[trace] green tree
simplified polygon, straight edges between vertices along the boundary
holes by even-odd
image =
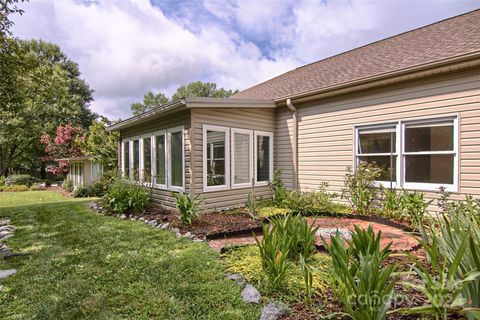
[[[165,104],[170,101],[175,101],[187,97],[203,97],[226,98],[239,91],[237,90],[229,90],[222,88],[217,89],[217,85],[214,83],[197,81],[185,85],[181,85],[172,96],[169,100],[164,93],[159,93],[155,94],[151,92],[147,92],[144,97],[143,103],[132,103],[131,108],[133,115],[137,115],[156,107]]]
[[[1,0],[0,3],[0,39],[3,41],[7,36],[11,35],[10,29],[14,23],[10,20],[9,15],[17,13],[22,15],[24,11],[18,8],[17,4],[20,3],[25,2],[25,0]]]
[[[144,96],[143,101],[143,103],[132,103],[131,108],[133,115],[137,115],[145,112],[157,106],[160,106],[166,104],[169,100],[162,92],[155,94],[151,92],[147,92]]]
[[[107,126],[112,123],[105,118],[103,116],[100,121],[94,121],[88,131],[87,137],[83,144],[82,148],[85,154],[94,156],[96,160],[100,162],[108,170],[116,168],[117,164],[117,154],[119,138],[118,133],[113,133],[107,130]]]
[[[77,64],[67,58],[57,45],[37,40],[23,41],[12,38],[6,38],[0,52],[0,65],[2,72],[0,79],[0,170],[1,174],[7,174],[9,169],[23,167],[30,168],[42,165],[41,158],[45,155],[44,150],[39,142],[42,133],[54,134],[58,125],[68,123],[84,127],[88,127],[96,116],[89,110],[89,104],[92,100],[92,91],[80,75]]]

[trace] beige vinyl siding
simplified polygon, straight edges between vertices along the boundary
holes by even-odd
[[[460,73],[434,77],[415,82],[350,95],[297,107],[299,111],[299,185],[302,190],[312,190],[318,187],[321,182],[329,182],[329,190],[337,192],[341,190],[346,167],[354,164],[354,126],[359,125],[401,120],[457,114],[459,118],[459,193],[480,195],[480,171],[478,166],[480,162],[480,73],[477,69]],[[277,119],[277,136],[286,136],[286,128],[282,125],[282,120]],[[439,196],[429,191],[426,195],[431,198]],[[287,138],[281,143],[286,152]]]
[[[276,111],[274,143],[274,156],[275,170],[280,170],[282,174],[282,181],[287,189],[292,189],[294,181],[293,145],[294,124],[292,118],[293,114],[291,110],[286,107],[279,107]]]
[[[180,126],[184,126],[184,143],[185,173],[184,171],[185,179],[185,192],[189,194],[191,185],[190,183],[191,179],[190,174],[190,152],[191,148],[190,141],[190,111],[188,110],[169,115],[161,118],[155,118],[143,124],[132,127],[121,131],[121,139],[127,138],[150,133],[157,131],[176,127]],[[172,191],[153,188],[152,191],[152,203],[175,209],[175,199]],[[124,156],[120,153],[122,158]]]
[[[205,201],[204,208],[216,210],[241,206],[245,204],[249,192],[251,192],[251,188],[232,189],[228,190],[218,191],[203,192],[203,124],[234,128],[263,131],[274,132],[274,127],[275,109],[243,109],[239,108],[233,109],[198,108],[192,110],[193,128],[194,158],[192,159],[194,176],[194,194],[200,194]],[[255,187],[255,193],[256,197],[271,197],[271,192],[267,186]],[[231,173],[234,168],[230,168]]]

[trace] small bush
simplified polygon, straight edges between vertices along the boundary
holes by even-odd
[[[382,169],[371,163],[360,162],[354,173],[349,166],[344,179],[344,188],[342,191],[342,196],[348,199],[355,213],[365,215],[370,214],[374,206],[378,200],[378,196],[380,191],[375,181],[381,176]]]
[[[89,187],[81,185],[75,189],[73,193],[73,197],[78,198],[85,197],[89,197],[90,195],[90,191]]]
[[[42,191],[46,190],[46,187],[40,184],[35,184],[30,187],[30,191]]]
[[[30,190],[28,186],[24,185],[9,185],[2,187],[2,189],[5,192],[19,192],[28,191]]]
[[[7,179],[3,176],[0,176],[0,187],[3,187],[5,184],[5,180]]]
[[[200,195],[195,196],[193,199],[187,194],[180,193],[178,194],[174,194],[176,201],[176,206],[179,210],[181,214],[181,220],[183,224],[189,225],[198,217],[198,213],[203,202],[203,199],[200,198]]]
[[[73,186],[73,181],[71,179],[67,178],[63,181],[62,185],[63,189],[67,192],[72,192],[74,187]]]
[[[106,209],[113,213],[124,213],[131,210],[135,215],[145,210],[149,203],[150,199],[150,194],[148,190],[141,185],[134,182],[122,179],[117,179],[112,185],[103,197],[103,202]]]
[[[420,192],[408,192],[407,190],[403,190],[402,201],[402,206],[403,212],[407,219],[413,226],[420,227],[422,226],[429,206],[433,200],[427,201],[424,198],[424,194]]]
[[[247,211],[249,215],[251,218],[255,218],[256,217],[257,207],[256,200],[254,195],[251,191],[248,195],[246,205]]]
[[[287,195],[287,191],[281,179],[281,170],[275,170],[272,181],[271,180],[268,184],[273,193],[273,199],[276,205],[281,206],[283,203]]]
[[[12,175],[8,176],[5,180],[5,185],[9,186],[18,185],[24,185],[28,187],[32,186],[36,181],[37,179],[29,175],[26,175],[23,174],[19,175]]]

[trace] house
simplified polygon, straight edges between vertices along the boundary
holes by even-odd
[[[281,170],[283,181],[288,188],[304,191],[315,190],[323,182],[327,182],[329,191],[341,191],[347,167],[355,167],[360,160],[376,163],[385,169],[380,182],[390,187],[424,191],[429,198],[436,198],[441,185],[460,198],[464,194],[480,195],[480,9],[358,48],[293,70],[240,92],[228,99],[186,98],[159,107],[111,126],[110,130],[121,132],[120,165],[124,175],[153,186],[155,203],[174,207],[172,192],[183,192],[204,197],[206,207],[212,209],[226,208],[245,204],[248,195],[254,188],[256,197],[272,196],[267,185],[275,170]]]
[[[61,159],[57,159],[57,161],[67,161],[69,164],[69,168],[67,177],[73,182],[74,189],[81,185],[86,186],[91,184],[97,180],[101,175],[103,171],[103,168],[99,162],[95,161],[93,157],[89,156],[80,156],[78,157],[73,157]]]

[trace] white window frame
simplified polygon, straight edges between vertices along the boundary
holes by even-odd
[[[384,123],[376,125],[372,125],[360,126],[355,127],[355,141],[354,146],[355,150],[354,155],[354,169],[356,170],[358,166],[359,162],[359,157],[378,156],[390,156],[390,153],[359,153],[360,141],[360,132],[366,130],[374,132],[376,131],[379,132],[388,128],[395,128],[396,137],[395,142],[396,146],[395,151],[392,155],[396,157],[396,177],[395,181],[375,181],[380,185],[386,188],[395,188],[400,185],[401,169],[400,163],[401,159],[400,153],[401,140],[401,136],[399,133],[400,122],[391,122],[389,123]]]
[[[232,128],[231,131],[231,183],[232,189],[245,188],[252,187],[252,183],[254,176],[254,164],[257,162],[254,162],[254,152],[255,152],[253,139],[254,133],[252,130],[242,129],[236,128]],[[249,171],[248,175],[249,181],[248,183],[235,183],[235,133],[247,135],[249,136]]]
[[[203,124],[203,135],[202,139],[203,149],[203,154],[202,158],[203,166],[203,192],[208,192],[226,190],[230,190],[230,128],[226,127],[211,125]],[[207,175],[207,131],[214,131],[223,132],[225,135],[225,147],[224,145],[225,156],[224,160],[225,166],[225,184],[216,186],[208,186],[207,183],[208,182]]]
[[[268,185],[269,181],[272,181],[273,177],[273,147],[274,143],[273,138],[273,132],[258,131],[254,131],[254,158],[255,186],[264,186]],[[270,151],[269,168],[269,176],[268,181],[258,181],[257,162],[258,156],[257,152],[258,150],[257,146],[258,142],[258,136],[266,136],[270,138],[269,153]]]
[[[141,145],[141,136],[133,136],[135,137],[130,137],[129,146],[129,151],[130,149],[129,156],[129,177],[132,181],[141,182],[141,175],[142,167],[141,156],[142,152]],[[138,181],[134,179],[134,169],[133,171],[134,165],[134,141],[135,141],[138,140],[139,142],[139,157],[138,162],[139,160],[138,169]]]
[[[121,148],[121,169],[122,177],[126,179],[129,179],[130,177],[130,138],[124,138],[126,139],[122,139]],[[129,171],[129,175],[127,178],[125,175],[125,143],[127,143],[129,150],[129,156],[128,163]]]
[[[166,158],[167,156],[166,162],[168,163],[167,168],[167,181],[168,189],[172,191],[181,192],[185,192],[185,140],[184,142],[185,135],[184,130],[184,126],[180,126],[168,129],[167,130],[167,141],[166,145],[167,149]],[[171,154],[171,133],[177,133],[181,131],[182,137],[182,149],[181,147],[182,153],[182,186],[172,186],[172,175],[171,171],[172,167],[171,160],[172,159]]]
[[[150,134],[145,134],[140,136],[140,142],[139,144],[140,152],[139,158],[140,156],[139,171],[139,181],[143,184],[147,186],[152,186],[153,184],[153,165],[152,160],[153,156],[152,139],[152,135]],[[145,178],[145,173],[144,162],[145,158],[144,149],[144,140],[148,138],[150,138],[150,153],[151,169],[150,167],[151,181],[146,183]]]
[[[405,141],[405,128],[409,125],[416,125],[420,126],[423,125],[427,126],[436,123],[453,122],[453,151],[434,151],[412,152],[405,152],[405,143],[402,143],[402,167],[403,171],[402,178],[402,184],[406,189],[410,189],[430,191],[438,191],[440,187],[444,187],[447,192],[458,192],[458,176],[459,172],[458,159],[458,150],[459,146],[458,131],[458,116],[453,117],[445,117],[431,118],[420,120],[402,121],[401,126],[402,141]],[[428,183],[408,182],[405,181],[406,178],[405,173],[406,168],[405,163],[407,155],[445,155],[443,154],[453,155],[453,183],[451,184]]]
[[[397,148],[396,157],[397,155],[396,182],[392,185],[395,189],[399,187],[410,190],[427,191],[438,192],[440,187],[444,187],[447,192],[458,192],[459,181],[459,135],[458,122],[459,117],[457,114],[449,115],[401,120],[393,122],[387,122],[354,126],[355,137],[354,146],[354,168],[357,169],[359,153],[358,155],[359,130],[374,128],[381,128],[396,125],[396,138]],[[453,184],[424,183],[405,182],[405,156],[410,155],[420,155],[422,154],[453,154],[454,158],[453,171]],[[405,152],[405,127],[412,124],[425,125],[431,124],[437,122],[439,123],[453,121],[453,151],[437,151],[415,152]],[[390,181],[376,181],[385,187],[390,187]]]
[[[167,170],[168,165],[167,156],[168,158],[167,139],[167,131],[165,130],[161,130],[152,133],[152,148],[153,152],[152,169],[152,178],[153,186],[158,189],[167,189],[168,181],[167,174],[168,176],[168,168]],[[157,183],[156,179],[157,171],[157,148],[156,137],[163,135],[164,139],[164,153],[165,157],[164,162],[165,184],[161,184]]]

